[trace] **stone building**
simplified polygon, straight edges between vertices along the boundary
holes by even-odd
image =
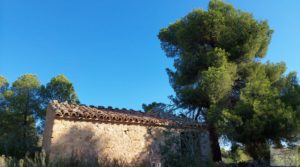
[[[100,160],[104,158],[107,160],[117,160],[129,164],[147,163],[155,167],[161,166],[164,160],[160,150],[166,140],[170,138],[170,135],[178,139],[186,132],[192,132],[202,136],[199,138],[201,154],[200,158],[209,159],[210,147],[207,132],[203,127],[196,123],[189,123],[177,117],[173,116],[168,117],[153,113],[146,113],[139,111],[98,107],[63,103],[54,101],[49,104],[46,115],[45,129],[43,139],[43,147],[50,159],[52,161],[58,158],[68,158],[71,156],[81,157],[82,159],[94,157]]]

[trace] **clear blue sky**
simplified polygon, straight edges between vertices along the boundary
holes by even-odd
[[[172,61],[167,58],[161,49],[157,34],[160,29],[182,17],[193,9],[198,8],[207,9],[208,0],[153,0],[149,1],[131,0],[124,1],[120,0],[74,0],[70,1],[54,0],[43,1],[37,0],[0,0],[0,75],[5,76],[11,83],[23,74],[30,73],[37,74],[42,83],[46,83],[55,75],[64,74],[73,82],[82,103],[100,105],[141,109],[141,103],[149,103],[153,101],[168,102],[168,98],[173,92],[169,84],[165,68],[172,66]],[[296,71],[300,74],[300,17],[300,0],[227,0],[236,7],[254,14],[257,19],[267,19],[271,27],[275,32],[269,50],[267,59],[273,62],[285,61],[289,71]]]

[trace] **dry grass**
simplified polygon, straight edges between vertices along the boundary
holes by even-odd
[[[103,159],[100,161],[96,159],[93,158],[82,161],[75,157],[71,157],[68,159],[58,159],[57,158],[55,162],[49,162],[48,163],[47,158],[43,152],[39,153],[37,153],[31,157],[27,156],[24,158],[19,160],[12,157],[5,157],[4,155],[0,156],[0,167],[128,167],[133,165],[127,165],[119,161],[115,160],[111,161],[107,159]]]

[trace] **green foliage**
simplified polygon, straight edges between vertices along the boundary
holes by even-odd
[[[7,91],[7,89],[9,85],[8,81],[6,80],[7,79],[2,76],[0,76],[0,92],[3,93],[6,89]]]
[[[228,95],[235,81],[239,70],[238,65],[242,62],[249,62],[258,57],[264,57],[271,37],[272,32],[265,21],[257,21],[249,14],[235,9],[230,5],[226,4],[221,1],[214,0],[209,3],[208,11],[198,10],[194,10],[186,16],[175,23],[161,30],[158,36],[161,41],[162,47],[168,56],[174,58],[174,63],[175,71],[168,69],[171,84],[175,90],[177,100],[182,106],[196,108],[209,107],[212,103],[216,103]]]
[[[147,105],[148,104],[142,104],[142,107],[145,112],[160,112],[165,110],[166,106],[166,104],[162,103],[153,102]]]
[[[76,93],[72,83],[63,75],[59,75],[55,77],[51,79],[51,80],[47,85],[42,87],[42,93],[47,102],[47,103],[52,100],[57,100],[60,102],[69,101],[67,102],[74,103],[79,103],[79,100]]]
[[[5,100],[5,93],[8,89],[9,85],[8,81],[2,76],[0,76],[0,112],[3,111],[5,111],[7,106],[7,102]]]
[[[78,102],[78,99],[71,83],[62,75],[52,79],[50,83],[48,83],[46,87],[40,84],[37,76],[31,74],[27,74],[20,77],[10,86],[8,82],[4,77],[0,77],[0,149],[0,154],[3,154],[17,158],[25,157],[24,156],[26,152],[32,153],[40,149],[38,142],[40,135],[42,129],[38,129],[43,125],[46,107],[50,100],[57,98],[60,100]]]
[[[262,158],[268,158],[268,151],[269,147],[268,144],[277,144],[283,141],[292,142],[297,140],[296,134],[299,132],[299,112],[297,109],[300,105],[299,97],[300,97],[299,85],[294,79],[291,87],[291,75],[295,75],[293,73],[286,75],[288,76],[283,75],[285,67],[281,64],[272,64],[268,63],[266,64],[256,63],[247,68],[248,72],[246,79],[245,87],[241,89],[240,98],[233,109],[223,111],[224,121],[226,125],[225,127],[231,130],[225,130],[228,137],[237,142],[243,143],[246,147],[247,152],[253,157],[257,159]],[[296,98],[290,102],[285,100],[291,96]],[[272,73],[269,72],[271,68]]]
[[[12,84],[11,88],[4,93],[5,98],[8,104],[6,111],[1,113],[4,116],[1,119],[2,126],[1,131],[3,132],[0,138],[3,139],[0,141],[1,145],[0,147],[2,152],[8,155],[13,155],[19,158],[23,156],[27,151],[29,152],[36,151],[37,147],[37,142],[38,138],[37,133],[35,126],[35,119],[42,113],[40,106],[39,99],[40,87],[40,83],[35,75],[28,74],[20,77]]]
[[[14,112],[24,115],[24,122],[26,125],[26,120],[28,115],[36,116],[40,115],[41,111],[40,104],[40,98],[39,100],[40,94],[40,90],[41,86],[39,81],[37,77],[35,75],[27,74],[26,74],[17,79],[12,85],[11,89],[11,93],[6,94],[6,98],[10,104],[10,109]]]
[[[230,93],[231,88],[233,84],[233,79],[231,73],[232,72],[225,69],[227,68],[223,67],[218,68],[214,67],[209,67],[207,71],[202,72],[201,76],[202,75],[200,83],[200,90],[201,94],[207,96],[211,104],[215,104]]]
[[[267,47],[271,37],[272,31],[269,27],[266,21],[256,21],[251,14],[236,10],[232,6],[217,0],[212,0],[209,5],[208,11],[199,10],[199,9],[193,11],[180,20],[166,28],[160,30],[159,37],[162,42],[162,46],[169,57],[178,57],[186,53],[198,53],[202,50],[206,49],[209,50],[215,48],[223,48],[229,55],[229,60],[237,62],[239,61],[250,60],[255,57],[264,57],[266,53]]]
[[[167,56],[174,59],[174,70],[167,69],[171,84],[177,96],[173,100],[180,107],[195,111],[193,119],[204,118],[209,128],[213,148],[213,154],[218,161],[218,133],[227,137],[232,141],[240,143],[245,146],[245,150],[255,159],[264,160],[268,159],[268,147],[272,144],[277,144],[283,141],[290,142],[295,141],[299,132],[300,96],[299,85],[295,73],[284,75],[286,68],[284,63],[273,64],[269,62],[260,64],[259,60],[265,56],[273,32],[269,27],[267,21],[256,21],[251,14],[235,9],[234,7],[219,0],[211,0],[207,11],[196,9],[181,19],[165,28],[161,29],[158,35],[161,45]]]
[[[238,148],[229,150],[228,151],[224,149],[221,149],[222,155],[222,159],[224,163],[229,164],[235,164],[243,162],[247,162],[252,160],[250,156],[246,154],[245,150],[239,147]]]

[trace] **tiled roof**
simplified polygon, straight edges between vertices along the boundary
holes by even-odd
[[[90,106],[74,104],[70,104],[66,102],[60,103],[55,100],[49,103],[49,109],[55,112],[55,117],[59,119],[69,119],[74,120],[91,121],[106,122],[126,124],[137,124],[149,126],[175,126],[186,127],[199,128],[202,126],[195,122],[184,120],[177,117],[173,115],[168,118],[163,118],[153,113],[147,113],[139,111],[123,109],[114,109],[111,107],[106,108],[101,106],[101,107]]]

